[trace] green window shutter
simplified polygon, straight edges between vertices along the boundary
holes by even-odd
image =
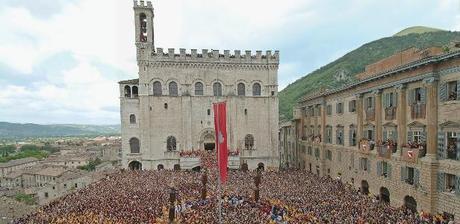
[[[412,105],[414,103],[415,97],[415,89],[411,89],[410,91],[409,89],[408,100],[409,105]]]
[[[397,142],[398,140],[398,135],[397,128],[393,131],[393,135],[392,138],[394,142]]]
[[[377,173],[377,176],[381,176],[382,174],[382,166],[381,161],[378,161],[377,164],[377,171],[376,169]]]
[[[420,90],[421,98],[421,102],[424,103],[426,102],[426,88],[421,88]]]
[[[459,160],[460,162],[460,132],[457,132],[457,142],[456,144],[457,148],[456,146],[457,150],[457,160]]]
[[[371,171],[371,161],[369,160],[367,160],[367,172],[370,173]]]
[[[405,167],[400,167],[400,173],[401,181],[405,181]]]
[[[420,171],[418,169],[414,169],[414,184],[415,186],[419,186],[420,184]]]
[[[457,86],[457,100],[460,100],[460,80],[457,80],[457,84],[456,82]]]
[[[437,153],[438,159],[444,159],[448,156],[446,156],[445,139],[445,132],[439,131],[438,134],[438,146]]]
[[[456,189],[455,191],[457,196],[460,196],[460,177],[458,174],[456,177]]]
[[[440,172],[438,172],[437,179],[437,184],[438,192],[444,192],[445,190],[445,177],[444,173]]]
[[[374,109],[375,107],[375,97],[371,97],[371,108]]]
[[[407,136],[407,141],[413,141],[413,132],[412,131],[408,131]]]
[[[422,143],[426,143],[426,133],[424,130],[422,133],[421,131],[421,135],[420,138]]]
[[[439,87],[439,97],[441,102],[442,102],[446,101],[448,97],[447,96],[447,83],[442,83]]]
[[[383,130],[383,141],[386,141],[388,138],[386,129],[384,132]]]
[[[368,98],[365,98],[364,101],[364,107],[366,111],[368,107]]]
[[[353,131],[351,128],[349,131],[349,146],[352,146],[352,137]]]
[[[392,173],[392,167],[391,163],[388,163],[387,168],[387,174],[389,179],[391,179]]]
[[[384,93],[386,94],[383,94],[383,101],[382,99],[383,103],[382,101],[383,105],[383,108],[387,108],[388,106],[388,93]]]

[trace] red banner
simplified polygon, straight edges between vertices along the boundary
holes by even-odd
[[[227,140],[226,117],[226,102],[217,103],[213,104],[214,118],[216,140],[217,156],[218,166],[220,173],[220,178],[222,183],[225,183],[227,179],[227,175],[228,153]]]

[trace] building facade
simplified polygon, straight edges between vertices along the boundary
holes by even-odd
[[[379,195],[382,200],[397,206],[405,205],[412,209],[427,211],[434,214],[441,213],[459,220],[460,214],[460,51],[446,52],[437,47],[423,50],[410,49],[366,67],[366,71],[357,76],[357,82],[338,89],[321,91],[304,97],[294,109],[294,117],[292,125],[295,130],[300,151],[306,152],[301,160],[305,163],[305,169],[322,176],[329,175],[352,184],[363,193]]]
[[[199,53],[195,48],[187,52],[184,48],[177,52],[172,48],[165,51],[161,48],[154,49],[153,8],[150,2],[134,1],[135,27],[139,79],[119,81],[122,131],[122,166],[126,168],[139,169],[170,169],[181,166],[180,152],[196,150],[213,150],[215,139],[212,103],[223,101],[227,101],[227,118],[228,146],[230,151],[239,152],[239,165],[253,169],[260,165],[267,167],[278,167],[278,90],[277,77],[280,53],[268,51],[263,55],[261,50],[253,54],[249,51],[236,51],[232,54],[227,49],[222,54],[217,50],[203,50]]]

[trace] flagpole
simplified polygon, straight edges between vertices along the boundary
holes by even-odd
[[[218,223],[221,224],[222,224],[222,216],[221,191],[221,178],[220,174],[219,169],[217,169],[218,183],[218,195],[217,193],[218,199],[217,201],[218,205]],[[217,133],[216,139],[217,141],[216,147],[217,157],[217,166],[219,166],[220,162],[220,151],[219,146],[220,142],[219,138],[220,136],[219,134],[221,133]],[[216,123],[217,128],[217,131],[220,132],[220,123],[219,114],[220,116],[219,109],[219,101],[218,104],[216,106],[216,118],[217,125]]]

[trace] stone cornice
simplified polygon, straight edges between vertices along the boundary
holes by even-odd
[[[182,61],[172,62],[174,61],[169,62],[167,61],[161,62],[139,61],[138,64],[140,66],[147,66],[155,68],[165,68],[188,69],[205,69],[228,70],[278,70],[280,64],[274,63],[243,63],[245,62],[239,63],[213,62],[194,62]]]

